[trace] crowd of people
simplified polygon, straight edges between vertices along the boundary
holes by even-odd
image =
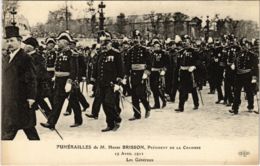
[[[90,47],[84,47],[77,46],[77,40],[72,37],[68,31],[62,32],[56,37],[49,37],[43,42],[44,46],[40,46],[36,38],[30,37],[24,40],[20,37],[18,27],[8,26],[6,30],[6,46],[2,49],[3,61],[2,114],[2,140],[13,140],[18,130],[23,129],[28,138],[34,140],[40,139],[35,127],[36,123],[35,111],[39,110],[47,117],[47,122],[39,124],[44,127],[54,130],[60,116],[65,99],[69,100],[67,108],[63,115],[68,117],[73,111],[74,117],[74,123],[69,127],[77,127],[83,124],[82,112],[86,111],[90,105],[83,94],[85,89],[90,96],[94,98],[90,112],[84,115],[89,118],[98,119],[101,105],[106,116],[107,127],[100,131],[105,132],[118,130],[122,121],[120,101],[131,103],[134,115],[128,120],[135,121],[141,118],[140,102],[144,106],[145,118],[150,118],[152,109],[164,109],[168,102],[175,102],[177,91],[179,95],[178,106],[175,110],[178,114],[185,110],[185,103],[188,99],[188,94],[192,94],[194,110],[198,110],[200,105],[203,101],[201,90],[208,84],[210,90],[208,94],[218,94],[216,104],[223,104],[230,108],[229,113],[237,116],[241,102],[241,93],[242,89],[246,92],[247,106],[249,112],[254,112],[254,97],[258,92],[259,39],[249,41],[246,37],[239,39],[232,34],[225,35],[219,38],[193,39],[187,35],[182,36],[176,35],[174,39],[163,40],[155,37],[150,41],[143,40],[142,35],[138,30],[133,31],[132,38],[113,39],[111,34],[105,31],[99,33],[98,43],[94,44]],[[86,89],[80,87],[81,81],[83,86],[87,85]],[[154,105],[149,101],[152,97],[154,101]],[[127,96],[132,97],[130,102]],[[21,48],[22,42],[25,48]]]

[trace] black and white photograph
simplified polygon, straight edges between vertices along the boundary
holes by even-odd
[[[1,165],[8,165],[185,165],[259,165],[259,68],[260,4],[259,0],[247,1],[174,1],[118,1],[96,0],[54,1],[2,0],[1,82]]]

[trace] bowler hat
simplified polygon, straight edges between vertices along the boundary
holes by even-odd
[[[31,37],[30,37],[23,41],[24,44],[34,46],[32,47],[37,48],[39,46],[38,42],[35,38]]]

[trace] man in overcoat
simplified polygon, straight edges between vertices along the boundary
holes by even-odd
[[[21,37],[19,34],[19,28],[14,26],[7,26],[6,29],[6,40],[8,52],[9,52],[7,56],[3,57],[2,62],[2,128],[1,132],[2,140],[13,140],[19,130],[23,130],[29,140],[40,140],[39,136],[35,127],[36,123],[36,116],[35,111],[31,109],[36,97],[36,79],[35,68],[33,64],[32,58],[27,54],[24,51],[21,47]]]

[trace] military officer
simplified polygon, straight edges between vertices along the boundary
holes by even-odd
[[[46,61],[46,65],[49,77],[49,83],[51,88],[53,89],[54,85],[54,68],[57,52],[56,53],[54,46],[55,48],[56,43],[55,39],[51,37],[48,38],[47,37],[44,44],[46,45],[46,50],[44,52],[46,53],[44,54]]]
[[[241,91],[243,87],[247,95],[248,106],[247,107],[249,112],[252,112],[254,108],[254,103],[253,94],[254,90],[253,88],[253,84],[256,84],[259,70],[258,65],[258,57],[246,47],[246,43],[240,43],[241,47],[242,47],[241,51],[237,54],[234,64],[232,64],[232,69],[236,70],[235,71],[234,95],[234,101],[232,106],[232,110],[228,111],[236,116],[238,113],[239,107],[241,103]]]
[[[214,47],[213,38],[211,37],[210,36],[207,42],[207,46],[205,50],[205,54],[207,55],[206,58],[207,60],[206,61],[207,75],[207,79],[209,84],[210,90],[211,91],[207,93],[209,94],[215,94],[215,89],[214,78],[216,71],[215,73],[216,69],[216,63],[214,61],[213,55],[214,51]]]
[[[76,65],[77,71],[77,77],[78,83],[82,81],[83,85],[86,80],[86,65],[84,61],[84,56],[76,49],[76,45],[77,41],[75,40],[70,43],[70,47],[73,55],[77,57]],[[84,112],[89,106],[89,104],[84,96],[81,91],[78,91],[77,98],[78,102],[82,105],[83,109],[82,111]],[[67,107],[67,109],[64,115],[67,116],[71,114],[72,107],[71,109],[71,103],[69,103]]]
[[[193,100],[194,104],[194,110],[198,109],[199,105],[199,101],[197,92],[196,88],[195,75],[194,73],[198,66],[199,65],[197,52],[191,47],[191,41],[189,37],[188,36],[184,38],[184,49],[180,51],[180,54],[177,60],[179,74],[178,78],[180,83],[179,84],[179,93],[180,91],[179,98],[179,108],[174,110],[177,112],[183,112],[184,110],[184,105],[186,101],[188,98],[188,93],[192,93]]]
[[[69,102],[71,102],[73,111],[75,116],[74,117],[75,123],[69,127],[76,127],[81,125],[82,123],[82,118],[79,103],[77,100],[77,90],[76,90],[72,92],[71,93],[72,87],[78,86],[77,83],[77,71],[76,64],[77,58],[76,56],[74,57],[72,52],[68,44],[74,40],[68,32],[62,32],[57,36],[59,51],[55,65],[55,82],[54,93],[53,106],[53,110],[49,116],[48,119],[47,123],[41,123],[42,126],[47,128],[54,129],[60,115],[61,110],[65,99],[66,99],[67,96],[69,98]]]
[[[123,37],[122,45],[122,49],[121,54],[123,59],[124,67],[126,64],[126,58],[129,48],[130,48],[129,39],[125,37],[124,39]],[[131,95],[131,91],[129,79],[126,79],[126,85],[123,85],[123,93],[125,96],[129,96]]]
[[[221,42],[219,40],[215,40],[215,48],[213,54],[213,64],[215,68],[214,73],[213,81],[214,83],[214,87],[217,91],[218,99],[215,103],[217,104],[222,103],[224,102],[224,98],[222,90],[223,75],[225,66],[226,66],[226,56],[225,51],[221,45]]]
[[[153,93],[154,99],[154,106],[150,109],[156,109],[160,108],[160,105],[159,96],[162,101],[162,107],[163,109],[166,105],[166,101],[164,92],[165,90],[165,75],[167,67],[169,60],[168,56],[165,51],[162,50],[162,46],[159,40],[157,39],[153,39],[153,44],[154,50],[151,55],[152,61],[152,65],[150,78],[151,82],[151,89]]]
[[[121,119],[119,113],[117,106],[119,102],[116,92],[119,90],[119,85],[124,75],[123,70],[123,62],[121,57],[119,51],[113,48],[112,45],[111,35],[105,31],[104,37],[100,37],[100,40],[104,41],[103,44],[103,50],[100,54],[97,60],[97,65],[95,65],[93,72],[93,80],[96,85],[95,99],[97,98],[101,103],[106,116],[106,120],[107,126],[106,128],[101,130],[103,132],[112,131],[116,131],[120,126]]]
[[[233,92],[234,86],[234,84],[235,70],[231,69],[234,67],[233,65],[236,58],[236,56],[240,50],[240,48],[234,40],[234,39],[230,34],[227,39],[226,47],[224,48],[223,52],[226,53],[227,58],[226,59],[227,62],[225,70],[224,87],[225,96],[224,98],[224,102],[226,105],[227,106],[231,106],[233,102],[234,96],[233,97],[234,90]]]
[[[144,106],[146,112],[145,114],[145,118],[148,118],[150,115],[150,108],[149,103],[147,99],[147,89],[149,85],[148,77],[151,71],[151,57],[149,52],[145,47],[141,45],[141,35],[139,31],[135,30],[134,32],[133,30],[133,34],[134,46],[129,49],[126,60],[126,73],[127,77],[131,80],[130,82],[132,90],[131,94],[132,96],[132,100],[134,115],[133,117],[129,119],[131,121],[136,120],[141,118],[141,114],[139,102],[141,101]]]

